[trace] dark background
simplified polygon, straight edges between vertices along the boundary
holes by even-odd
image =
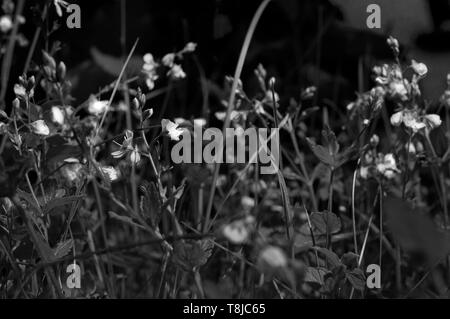
[[[225,75],[233,75],[241,47],[249,24],[261,0],[198,0],[194,1],[172,0],[146,0],[122,1],[118,0],[86,1],[71,1],[81,6],[81,29],[68,29],[65,24],[67,15],[59,19],[61,25],[53,31],[53,26],[45,25],[33,60],[40,63],[40,50],[50,48],[45,44],[60,40],[62,46],[55,56],[67,64],[73,85],[74,104],[81,103],[92,93],[112,82],[117,76],[93,59],[92,48],[119,61],[125,57],[138,37],[139,42],[136,52],[136,62],[148,51],[160,59],[164,54],[182,49],[185,43],[191,41],[198,44],[196,54],[184,61],[183,66],[189,77],[175,88],[177,94],[168,103],[167,113],[172,116],[200,116],[204,101],[199,83],[203,77],[208,89],[208,107],[212,112],[219,107]],[[263,64],[270,76],[277,77],[277,89],[282,97],[298,97],[302,88],[313,85],[318,87],[318,96],[316,102],[322,101],[336,108],[341,108],[354,98],[356,92],[369,89],[371,84],[370,70],[376,64],[392,57],[385,41],[388,35],[365,28],[354,28],[345,16],[345,5],[326,0],[274,0],[269,5],[262,17],[254,36],[244,69],[243,78],[249,96],[256,87],[253,71],[259,63]],[[418,45],[429,51],[445,51],[450,39],[445,32],[438,32],[449,14],[447,1],[435,0],[429,5],[434,29],[419,36]],[[25,17],[34,16],[33,21],[28,21],[23,28],[26,37],[31,40],[37,26],[41,24],[41,8],[45,1],[34,1],[32,6],[26,5]],[[28,48],[18,49],[12,74],[14,78],[20,74]],[[367,18],[366,8],[360,7],[361,20]],[[156,98],[155,105],[162,103],[163,96]],[[48,13],[56,17],[53,4]],[[167,83],[160,81],[156,87],[164,87]],[[121,23],[127,27],[124,35],[121,30]],[[14,97],[12,92],[8,92],[8,101]],[[408,44],[403,52],[403,57],[407,56]],[[397,0],[406,4],[407,0]]]

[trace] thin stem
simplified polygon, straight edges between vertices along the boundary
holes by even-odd
[[[14,24],[10,36],[7,49],[6,48],[6,53],[3,59],[2,64],[1,70],[1,74],[0,105],[0,110],[5,109],[5,98],[9,81],[10,72],[12,64],[12,60],[13,58],[15,45],[17,41],[16,40],[20,22],[20,17],[24,8],[25,0],[19,0],[17,4],[16,10],[14,18]]]
[[[352,191],[351,198],[352,204],[351,202],[352,216],[353,238],[355,254],[358,255],[358,246],[357,239],[356,222],[355,203],[356,183],[357,174],[357,170],[354,171],[354,172],[352,184]]]
[[[334,169],[332,167],[330,171],[330,176],[328,194],[328,210],[326,216],[326,248],[329,249],[331,244],[331,235],[329,227],[328,218],[329,220],[329,215],[332,211],[333,193],[333,191]]]
[[[230,117],[231,113],[234,109],[235,105],[234,104],[239,81],[242,71],[245,60],[250,44],[252,37],[257,25],[260,18],[265,9],[271,0],[264,0],[256,11],[246,35],[241,51],[238,62],[235,72],[232,85],[230,97],[228,103],[227,113],[225,119],[222,131],[224,137],[225,135],[225,131],[227,127],[229,127],[231,121]],[[213,176],[206,213],[205,222],[204,226],[206,230],[208,227],[214,200],[215,191],[220,169],[220,161],[219,163],[215,163]],[[224,141],[222,139],[218,154],[218,158],[222,158],[223,154],[223,145]]]

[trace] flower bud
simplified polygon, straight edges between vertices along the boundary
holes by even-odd
[[[395,113],[392,115],[390,120],[392,125],[395,126],[400,126],[402,122],[403,118],[403,113],[404,112],[400,111],[396,113]]]
[[[433,114],[429,114],[425,116],[425,118],[427,122],[430,126],[432,129],[438,127],[442,124],[442,121],[439,115]]]
[[[421,77],[425,76],[428,72],[428,70],[427,66],[423,63],[419,63],[414,60],[412,60],[412,64],[411,66],[415,73]]]
[[[51,108],[51,118],[53,122],[57,124],[62,125],[64,124],[64,115],[60,108],[54,106],[54,107]]]
[[[45,120],[38,120],[29,124],[32,132],[35,134],[39,135],[46,136],[50,134],[50,132],[49,128],[44,121]]]

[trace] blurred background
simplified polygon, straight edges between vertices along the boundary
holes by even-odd
[[[258,86],[252,72],[261,62],[271,76],[277,77],[280,96],[297,97],[303,88],[313,85],[318,87],[317,101],[340,109],[355,97],[355,93],[367,90],[371,87],[371,70],[374,65],[393,58],[386,44],[386,36],[391,35],[399,39],[402,46],[403,60],[408,64],[410,57],[427,64],[430,71],[423,83],[424,96],[428,99],[437,99],[446,87],[446,75],[450,70],[450,59],[446,58],[450,50],[450,36],[447,30],[450,25],[449,3],[445,0],[380,0],[376,2],[381,8],[381,29],[370,29],[366,26],[367,6],[374,2],[367,0],[352,1],[344,0],[273,0],[265,12],[256,30],[244,69],[243,79],[248,93]],[[157,58],[161,58],[164,54],[182,49],[187,41],[198,43],[196,54],[182,63],[189,77],[175,88],[176,95],[168,102],[167,115],[188,117],[201,115],[205,108],[212,111],[220,107],[220,101],[223,96],[224,77],[233,73],[245,34],[251,19],[261,0],[198,0],[194,1],[172,0],[145,0],[124,1],[117,0],[73,1],[81,6],[81,29],[68,29],[65,25],[65,17],[60,18],[60,27],[44,25],[40,43],[35,59],[39,62],[39,49],[45,49],[46,40],[61,40],[61,47],[56,56],[67,63],[73,85],[74,104],[84,101],[90,94],[113,81],[122,62],[135,41],[139,38],[136,54],[128,70],[128,77],[138,73],[144,53],[150,52]],[[35,18],[24,25],[26,38],[32,39],[36,27],[40,25],[42,0],[26,8]],[[13,71],[18,76],[22,68],[20,55],[26,56],[27,48],[23,48],[18,54]],[[156,95],[156,106],[165,97]],[[48,13],[55,16],[56,12],[52,6]],[[157,88],[163,88],[168,83],[158,83]],[[209,91],[205,102],[205,88]]]

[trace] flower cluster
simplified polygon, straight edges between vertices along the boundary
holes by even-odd
[[[115,151],[111,153],[112,156],[117,159],[127,156],[132,163],[137,164],[141,161],[141,157],[140,152],[138,146],[134,145],[133,144],[133,139],[134,135],[132,131],[126,130],[124,140],[122,144],[119,144],[120,147],[119,150]]]
[[[404,109],[393,114],[390,119],[392,126],[399,126],[403,123],[404,126],[409,129],[414,133],[418,133],[420,131],[424,129],[433,129],[440,126],[442,122],[440,116],[435,114],[420,115],[418,110]]]
[[[170,77],[171,79],[176,80],[184,79],[186,75],[181,65],[178,61],[183,59],[184,54],[191,53],[195,51],[197,44],[190,42],[185,45],[183,49],[178,52],[174,52],[166,54],[161,60],[161,64],[168,69],[166,75]],[[150,53],[146,53],[143,58],[144,62],[142,72],[144,74],[147,87],[151,90],[155,88],[155,83],[159,77],[158,72],[158,68],[160,64],[156,62],[152,54]]]
[[[365,152],[361,159],[361,164],[359,172],[362,179],[366,179],[371,178],[369,177],[392,179],[399,171],[395,157],[392,153],[385,154],[381,153],[377,153],[376,148],[379,142],[379,138],[377,135],[373,135],[370,140],[371,148]]]

